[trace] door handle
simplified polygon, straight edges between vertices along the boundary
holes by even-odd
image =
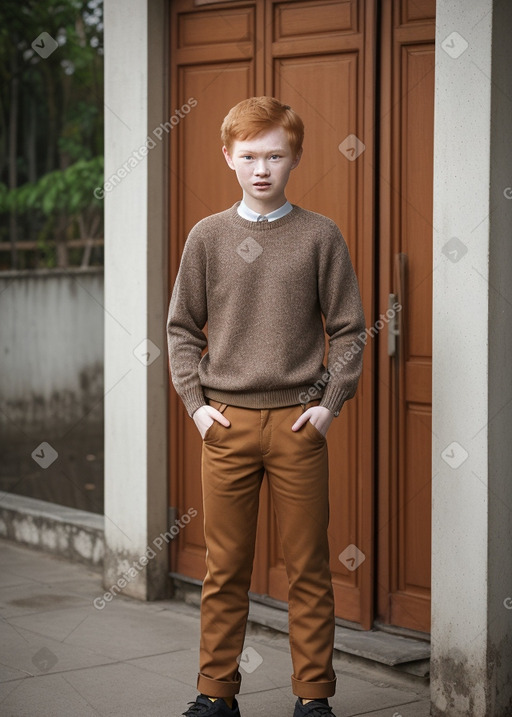
[[[401,328],[403,320],[403,316],[400,318],[396,309],[396,303],[400,304],[400,311],[403,315],[404,292],[407,257],[406,253],[397,253],[395,256],[394,269],[394,282],[397,293],[390,293],[388,299],[388,311],[393,313],[388,325],[388,355],[395,358],[399,352],[399,339],[401,335]]]
[[[388,324],[388,355],[392,357],[396,356],[397,350],[397,341],[400,333],[398,315],[395,307],[398,302],[398,295],[390,292],[388,299],[388,310],[390,313],[391,317]]]

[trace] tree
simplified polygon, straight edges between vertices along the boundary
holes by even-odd
[[[0,178],[12,193],[21,185],[28,185],[27,196],[44,188],[52,195],[57,185],[66,196],[77,196],[76,184],[62,191],[62,182],[73,182],[84,172],[98,170],[103,152],[103,32],[101,0],[47,0],[43,3],[30,0],[20,3],[14,0],[2,0],[0,7]],[[48,229],[49,215],[36,211],[35,206],[25,209],[22,215],[17,212],[24,205],[15,194],[7,204],[10,208],[8,230],[3,230],[0,240],[11,239],[11,267],[19,266],[13,243],[20,238],[40,239],[41,232]],[[59,264],[66,261],[64,240],[84,233],[87,213],[96,217],[94,224],[100,223],[98,203],[91,195],[90,209],[77,213],[65,211],[58,216],[52,211],[55,238],[59,243]],[[44,31],[58,46],[47,56],[40,56],[42,40],[34,44]],[[50,176],[36,191],[37,181],[45,175]],[[76,171],[66,174],[65,170],[74,165]]]

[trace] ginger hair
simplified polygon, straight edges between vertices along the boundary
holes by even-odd
[[[250,139],[264,131],[276,127],[283,127],[286,132],[293,155],[296,156],[302,148],[304,133],[304,126],[302,120],[296,112],[289,106],[272,97],[262,96],[243,100],[233,107],[224,119],[221,128],[221,140],[230,153],[235,140],[243,141]]]

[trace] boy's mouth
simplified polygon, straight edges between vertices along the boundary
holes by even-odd
[[[253,186],[261,188],[263,188],[271,186],[270,183],[266,182],[257,182],[253,184]]]

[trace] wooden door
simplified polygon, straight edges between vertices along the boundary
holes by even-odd
[[[373,208],[374,98],[374,3],[351,0],[293,1],[255,0],[251,2],[208,3],[177,0],[171,3],[171,109],[178,109],[192,98],[194,106],[170,133],[171,201],[171,286],[179,265],[179,259],[188,231],[201,217],[226,208],[240,198],[240,189],[222,157],[218,130],[224,116],[237,101],[255,94],[273,95],[297,109],[307,128],[301,167],[293,173],[287,194],[291,202],[332,217],[344,232],[360,282],[368,322],[372,322],[373,268]],[[372,354],[369,350],[357,398],[347,404],[330,429],[331,512],[330,539],[337,615],[370,627],[373,603],[373,511]],[[180,516],[193,506],[200,513],[179,535],[171,557],[173,571],[201,579],[204,575],[204,547],[201,518],[200,463],[200,441],[195,427],[172,389],[170,406],[171,424],[170,451],[171,502]],[[286,600],[287,582],[268,490],[261,495],[257,551],[252,591]],[[357,569],[344,552],[353,545],[360,551]],[[359,138],[366,147],[353,150],[354,137]]]
[[[396,355],[390,356],[387,340],[379,344],[379,440],[377,617],[386,623],[426,632],[430,630],[431,482],[432,301],[432,233],[435,0],[385,0],[382,5],[382,39],[380,130],[380,307],[386,309],[390,293],[403,307],[397,315]]]
[[[237,101],[255,94],[273,95],[294,107],[305,120],[304,158],[292,174],[287,194],[290,201],[333,218],[345,236],[359,280],[368,328],[387,310],[388,295],[398,290],[391,273],[397,253],[408,254],[409,268],[403,290],[415,295],[403,312],[410,332],[401,334],[400,360],[387,356],[385,329],[369,340],[365,352],[363,373],[356,398],[348,402],[331,426],[328,437],[330,468],[330,547],[337,617],[370,629],[376,611],[380,621],[425,630],[428,598],[429,527],[425,518],[429,510],[427,479],[430,465],[429,405],[430,245],[431,158],[429,112],[433,98],[432,84],[422,81],[432,58],[433,22],[428,0],[389,0],[380,4],[373,0],[259,0],[217,3],[201,0],[172,0],[170,105],[173,112],[192,100],[194,105],[170,132],[171,214],[171,250],[170,287],[174,282],[187,232],[199,219],[230,206],[240,198],[240,188],[221,156],[219,130],[224,115]],[[173,543],[171,566],[174,571],[201,580],[205,573],[200,484],[200,438],[175,393],[171,388],[170,481],[171,502],[179,516],[194,507],[199,513]],[[268,490],[264,487],[261,497],[257,547],[252,591],[286,601],[287,582]],[[378,535],[374,531],[374,497],[378,495]],[[376,112],[377,81],[381,83],[381,103]],[[423,485],[416,498],[410,493]]]

